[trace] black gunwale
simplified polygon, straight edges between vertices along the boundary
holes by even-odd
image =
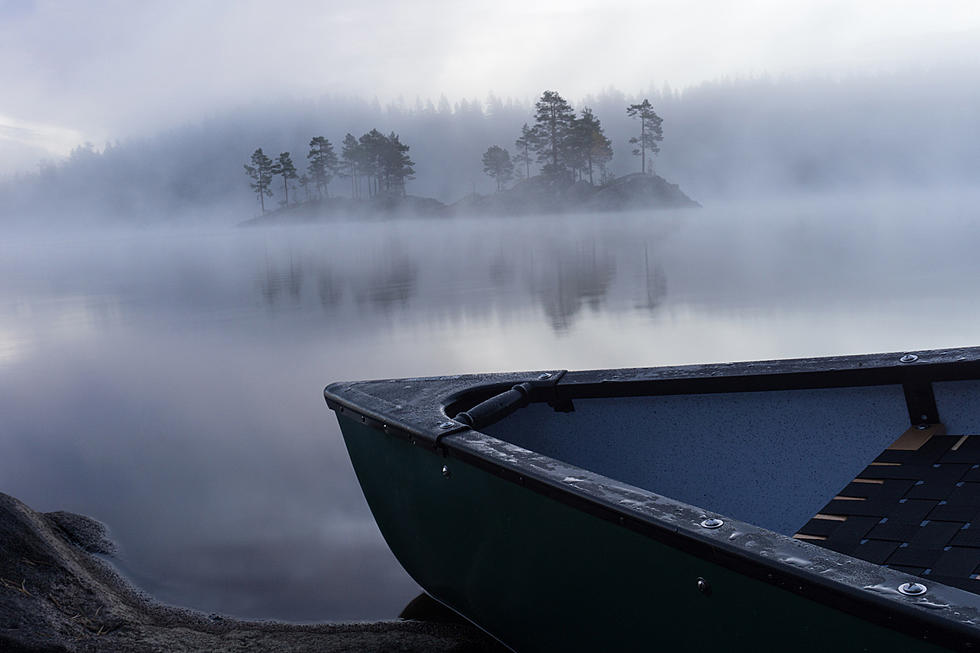
[[[980,379],[980,348],[914,352],[915,361],[901,362],[905,353],[652,368],[452,376],[333,384],[323,391],[329,407],[340,412],[352,411],[366,424],[407,439],[448,458],[457,458],[531,490],[738,572],[900,632],[957,650],[975,650],[980,644],[980,628],[963,622],[963,615],[972,615],[980,624],[980,596],[931,582],[929,594],[915,598],[869,590],[865,583],[870,572],[882,580],[874,586],[897,588],[900,584],[921,579],[825,549],[657,495],[517,447],[453,420],[454,415],[516,384],[532,381],[531,401],[716,392],[736,392],[902,384],[909,406],[910,423],[939,421],[930,385],[935,381]],[[706,530],[697,525],[704,516],[721,516],[730,527],[757,538],[751,551],[740,542],[726,539],[730,529]],[[790,544],[806,548],[814,562],[806,568],[781,561],[777,552]],[[624,508],[621,499],[651,498],[657,505],[649,510]],[[572,486],[563,481],[570,473],[586,481]],[[540,380],[544,374],[557,381]]]

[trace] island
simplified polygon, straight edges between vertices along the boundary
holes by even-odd
[[[483,171],[496,182],[496,192],[485,196],[474,192],[451,204],[407,194],[406,182],[414,178],[415,164],[409,156],[410,147],[393,131],[387,135],[374,128],[358,138],[347,132],[339,156],[326,136],[311,138],[306,171],[300,176],[289,152],[281,152],[275,160],[257,148],[244,168],[261,210],[259,217],[244,221],[243,225],[279,224],[317,221],[334,217],[496,215],[520,215],[700,207],[677,186],[653,172],[652,162],[663,139],[662,121],[647,100],[626,107],[627,116],[638,120],[639,131],[628,140],[640,162],[640,172],[617,177],[607,170],[613,155],[612,142],[606,137],[598,117],[587,107],[578,115],[557,92],[545,91],[535,106],[534,125],[523,124],[514,155],[500,145],[491,145],[482,156]],[[338,176],[349,181],[349,197],[330,196],[329,183]],[[274,188],[281,189],[280,208],[267,211],[266,198],[274,196]],[[532,162],[540,167],[532,175]],[[301,188],[306,199],[298,199]]]

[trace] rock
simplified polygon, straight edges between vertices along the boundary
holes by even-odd
[[[688,208],[701,206],[681,191],[679,187],[656,175],[637,173],[614,179],[599,187],[582,181],[536,176],[516,183],[512,188],[490,195],[471,194],[448,206],[432,198],[384,194],[368,199],[331,198],[311,201],[283,208],[243,222],[241,226],[275,225],[316,222],[341,217],[441,216],[454,215],[525,215],[573,212],[606,212],[630,210]]]
[[[617,178],[602,187],[587,200],[587,205],[596,210],[619,210],[654,207],[661,208],[677,208],[700,207],[698,203],[692,200],[681,191],[678,185],[670,183],[656,175],[637,173]]]
[[[112,555],[116,553],[115,543],[108,537],[108,530],[105,525],[98,521],[86,516],[64,511],[44,513],[46,518],[61,530],[68,540],[90,553]]]
[[[601,186],[595,186],[583,181],[573,182],[539,176],[518,182],[513,188],[485,196],[473,194],[448,207],[452,214],[522,215],[570,212],[611,212],[628,210],[689,208],[700,207],[698,203],[692,200],[677,186],[656,175],[637,173],[614,179]]]
[[[318,222],[331,219],[349,217],[366,218],[400,216],[437,216],[446,214],[446,205],[432,198],[395,194],[382,194],[371,198],[358,200],[340,197],[313,200],[272,211],[264,215],[242,222],[239,226],[256,226]]]
[[[111,552],[114,548],[103,525],[84,516],[62,512],[42,514],[34,511],[13,497],[0,493],[0,651],[120,652],[181,651],[403,651],[503,651],[501,647],[472,626],[458,622],[399,621],[347,624],[298,625],[272,622],[251,622],[159,604],[127,583],[107,564],[91,554]]]

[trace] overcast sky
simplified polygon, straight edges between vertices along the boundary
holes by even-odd
[[[556,89],[571,100],[612,86],[631,93],[668,83],[676,89],[724,77],[818,73],[836,75],[964,63],[975,64],[980,52],[980,2],[873,0],[755,0],[740,2],[713,0],[496,0],[492,2],[457,0],[260,1],[256,0],[0,0],[0,173],[34,167],[39,159],[61,156],[85,140],[101,143],[190,121],[257,99],[312,97],[335,93],[392,99],[484,98],[489,93],[530,100],[545,89]]]

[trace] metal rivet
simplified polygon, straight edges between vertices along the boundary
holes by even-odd
[[[447,430],[452,428],[457,425],[454,422],[450,421],[444,421],[439,424],[438,427],[443,430]]]
[[[918,360],[918,356],[912,353],[903,355],[900,359],[900,362],[905,363],[909,363],[914,362]]]
[[[549,373],[543,373],[538,376],[538,380],[547,380],[551,378],[551,374]]]
[[[443,465],[441,472],[444,477],[449,478],[451,474],[451,472],[447,465]]]
[[[716,518],[708,518],[700,522],[700,526],[707,529],[716,529],[720,527],[724,524],[723,520]]]
[[[696,585],[699,592],[706,595],[710,594],[711,589],[709,584],[703,577],[698,577],[696,581]]]
[[[918,596],[926,593],[927,589],[926,586],[916,582],[906,583],[899,586],[898,591],[904,595],[913,596]]]

